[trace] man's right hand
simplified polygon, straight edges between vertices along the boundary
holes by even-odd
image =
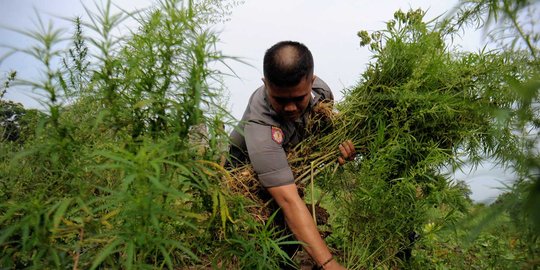
[[[304,248],[307,252],[319,265],[332,256],[324,241],[321,237],[313,220],[304,202],[300,197],[298,193],[297,186],[294,184],[280,186],[267,188],[268,191],[283,211],[287,224],[297,240],[305,244]],[[323,269],[345,269],[334,260],[325,265]]]
[[[350,161],[354,159],[356,155],[356,153],[354,145],[351,140],[347,140],[345,141],[339,145],[339,149],[342,155],[338,157],[338,161],[340,165],[344,165],[347,160]]]

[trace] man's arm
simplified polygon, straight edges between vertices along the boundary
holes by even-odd
[[[284,186],[271,187],[267,189],[270,194],[276,201],[283,211],[287,223],[297,240],[306,244],[305,248],[308,253],[320,266],[332,258],[332,255],[321,237],[315,224],[304,202],[299,195],[295,184],[282,185]],[[345,269],[334,260],[332,260],[325,265],[323,269]]]
[[[321,237],[315,224],[304,202],[298,193],[297,187],[295,183],[291,184],[267,188],[268,191],[278,204],[283,211],[287,223],[297,240],[306,244],[305,249],[318,265],[324,265],[323,269],[346,269],[333,259],[329,250],[324,241]],[[354,145],[349,139],[338,146],[341,154],[337,161],[342,165],[348,160],[353,160],[356,154]]]

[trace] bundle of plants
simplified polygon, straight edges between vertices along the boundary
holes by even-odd
[[[489,157],[505,165],[509,160],[507,153],[522,151],[520,138],[513,130],[514,104],[519,101],[509,81],[517,82],[525,79],[531,75],[527,59],[520,54],[492,51],[481,51],[477,53],[460,52],[447,43],[454,33],[449,30],[449,23],[423,22],[424,12],[420,10],[405,12],[397,11],[393,19],[387,23],[387,29],[370,34],[360,31],[361,45],[368,45],[374,56],[358,85],[347,92],[339,111],[354,123],[361,122],[358,129],[350,130],[349,137],[362,136],[360,142],[366,149],[358,163],[352,164],[344,184],[343,177],[329,178],[322,186],[337,193],[337,202],[346,207],[340,207],[343,223],[349,234],[364,239],[370,239],[369,252],[374,265],[385,262],[391,265],[410,259],[414,243],[424,224],[435,221],[440,227],[456,219],[456,214],[465,210],[466,201],[466,190],[452,180],[446,172],[459,168],[465,160],[474,164]],[[439,207],[444,215],[435,217],[429,214]]]

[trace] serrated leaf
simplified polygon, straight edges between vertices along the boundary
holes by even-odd
[[[59,204],[53,216],[53,228],[56,229],[57,229],[60,223],[66,212],[66,211],[70,204],[72,200],[71,198],[67,198],[62,201]]]
[[[106,258],[115,253],[115,248],[122,243],[122,239],[115,239],[101,250],[94,260],[90,269],[96,269]]]
[[[148,178],[153,185],[159,189],[163,191],[168,192],[170,191],[170,189],[161,183],[157,177],[153,176],[149,176]]]
[[[3,244],[5,241],[7,239],[17,230],[19,226],[14,224],[8,227],[6,227],[2,229],[2,233],[0,236],[0,244]]]

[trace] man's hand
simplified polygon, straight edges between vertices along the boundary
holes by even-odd
[[[339,147],[340,153],[341,151],[341,156],[338,157],[338,161],[340,165],[341,165],[345,164],[346,160],[350,160],[349,161],[353,160],[356,155],[356,153],[354,145],[351,140],[346,140],[346,141],[340,144]]]
[[[283,211],[287,224],[293,233],[297,240],[306,244],[304,247],[310,256],[320,265],[324,263],[327,259],[332,257],[332,255],[321,237],[313,220],[304,202],[299,195],[295,183],[283,186],[271,187],[267,189],[270,194],[276,201]],[[324,266],[324,269],[345,269],[334,260],[328,262],[328,264]]]

